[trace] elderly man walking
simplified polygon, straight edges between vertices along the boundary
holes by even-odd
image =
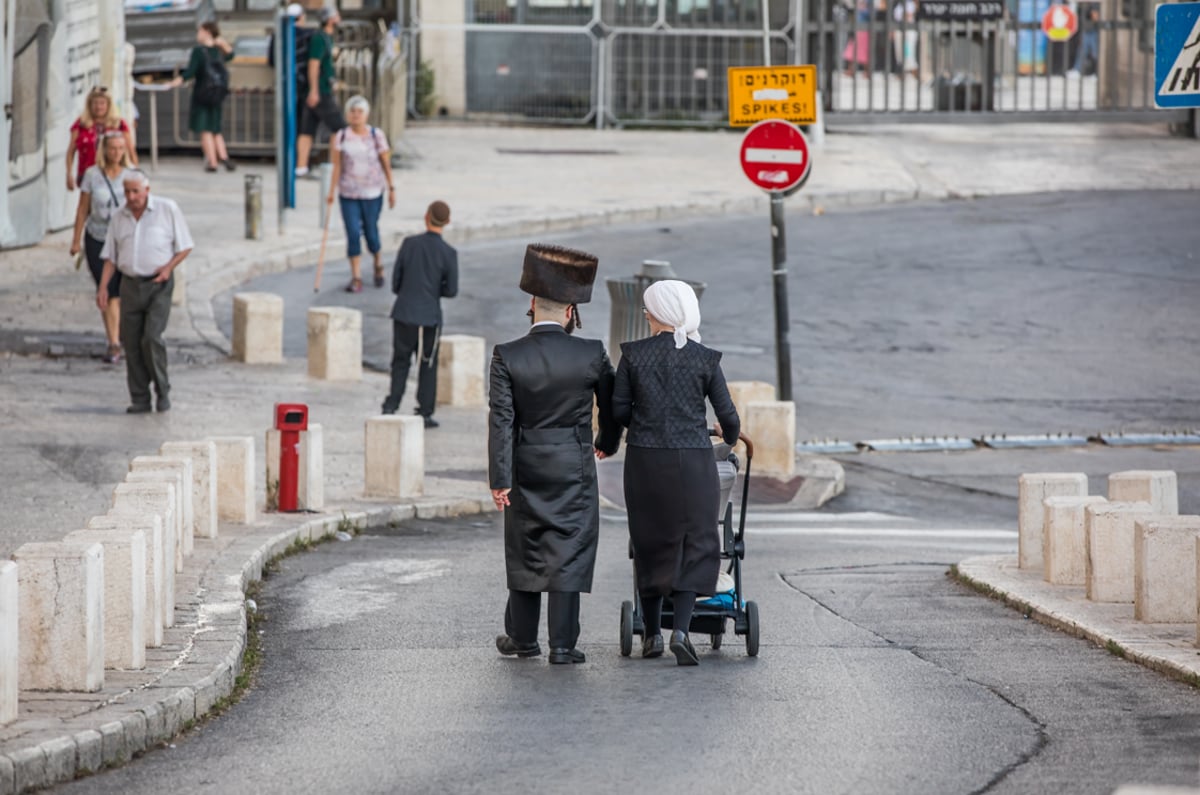
[[[539,656],[538,632],[542,592],[548,592],[550,664],[583,663],[586,655],[578,649],[580,594],[591,590],[599,530],[599,498],[594,456],[602,458],[617,452],[621,433],[612,416],[614,372],[602,341],[569,336],[580,325],[576,304],[589,302],[598,262],[593,255],[558,247],[532,246],[527,248],[520,288],[533,296],[530,307],[533,323],[527,336],[495,347],[490,370],[489,475],[493,501],[505,514],[505,554],[509,595],[505,616],[505,633],[495,640],[500,654],[528,657]],[[598,406],[599,434],[592,440],[592,406]]]
[[[141,170],[129,170],[123,182],[126,204],[112,216],[101,255],[104,263],[97,295],[97,304],[103,312],[108,302],[108,284],[118,270],[122,275],[120,293],[120,337],[127,363],[127,380],[131,401],[126,413],[138,414],[151,412],[151,382],[157,396],[156,408],[159,413],[170,409],[166,348],[163,338],[169,319],[174,282],[174,270],[191,252],[194,244],[179,205],[169,199],[150,195],[150,181]]]

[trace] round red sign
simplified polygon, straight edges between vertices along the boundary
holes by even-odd
[[[740,163],[747,177],[757,186],[767,191],[785,193],[798,188],[808,177],[811,167],[811,160],[807,141],[802,131],[796,126],[788,122],[779,120],[765,120],[754,125],[745,133],[740,152]]]
[[[1042,20],[1042,30],[1051,41],[1062,42],[1069,40],[1078,30],[1078,19],[1076,14],[1068,5],[1053,5],[1044,14]]]

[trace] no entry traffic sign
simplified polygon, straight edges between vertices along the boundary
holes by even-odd
[[[748,130],[743,140],[740,153],[740,160],[743,170],[752,183],[766,191],[782,193],[788,193],[800,187],[807,178],[811,169],[811,160],[807,141],[802,131],[794,125],[784,121],[771,119],[757,123]]]

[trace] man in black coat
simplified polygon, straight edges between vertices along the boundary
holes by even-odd
[[[569,249],[534,245],[527,248],[520,288],[531,295],[532,328],[527,336],[495,347],[490,370],[489,483],[497,509],[505,510],[505,554],[509,595],[505,616],[505,634],[497,637],[497,648],[503,655],[539,656],[538,631],[542,592],[548,592],[548,619],[552,664],[583,663],[586,656],[578,649],[580,592],[591,592],[599,527],[599,499],[594,458],[615,454],[621,436],[611,412],[614,372],[602,342],[569,335],[578,325],[577,304],[589,301],[598,263],[594,256]],[[592,406],[598,406],[599,434],[591,439]]]
[[[442,239],[442,229],[450,220],[450,208],[440,200],[430,204],[425,215],[426,233],[404,239],[397,256],[392,277],[392,290],[397,296],[391,311],[393,322],[393,350],[390,391],[382,406],[383,414],[394,414],[398,409],[404,393],[414,352],[418,354],[418,380],[416,413],[423,417],[426,429],[438,427],[439,423],[432,418],[436,402],[438,344],[442,322],[440,298],[456,296],[458,289],[457,251]]]

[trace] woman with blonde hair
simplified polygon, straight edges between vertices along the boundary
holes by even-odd
[[[687,633],[697,597],[714,595],[720,568],[720,542],[718,534],[719,484],[715,458],[706,421],[706,402],[711,404],[719,423],[715,428],[729,445],[738,442],[740,425],[720,364],[721,353],[700,344],[698,301],[691,286],[675,279],[653,283],[643,294],[644,309],[652,336],[621,345],[622,355],[616,375],[613,398],[613,416],[620,425],[627,427],[624,485],[629,531],[645,625],[642,656],[649,659],[663,655],[662,614],[664,596],[672,597],[673,629],[669,646],[679,665],[698,665],[699,659]]]
[[[103,269],[101,254],[110,218],[125,203],[124,182],[126,169],[132,166],[125,137],[119,132],[109,132],[103,139],[97,163],[85,171],[79,183],[80,195],[75,219],[73,240],[70,252],[73,257],[84,250],[91,274],[98,287]],[[119,333],[120,304],[119,300],[121,275],[118,271],[109,282],[107,307],[101,312],[108,345],[103,360],[112,365],[120,361],[121,349]]]
[[[118,133],[125,138],[128,155],[133,165],[137,164],[132,133],[128,125],[120,116],[111,100],[106,87],[97,87],[88,92],[83,111],[70,128],[71,135],[66,157],[67,189],[74,190],[86,171],[96,162],[99,144],[108,133]],[[78,158],[77,169],[72,168],[76,154]]]
[[[374,285],[380,289],[385,283],[378,224],[385,192],[391,209],[395,204],[395,191],[390,160],[390,151],[386,135],[380,130],[368,124],[370,104],[363,96],[355,95],[348,100],[345,107],[347,125],[330,137],[332,172],[331,188],[326,200],[330,206],[337,194],[346,232],[348,258],[352,277],[346,291],[359,293],[362,288],[361,269],[361,238],[365,236],[368,249],[374,257]]]

